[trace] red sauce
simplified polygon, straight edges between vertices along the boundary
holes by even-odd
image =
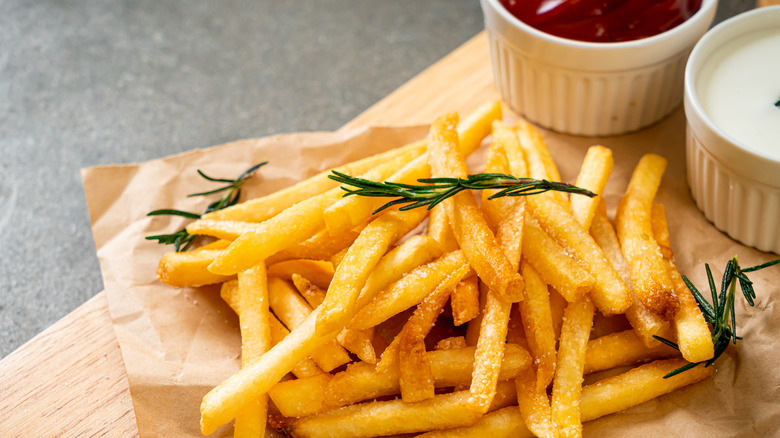
[[[523,22],[541,31],[564,38],[592,42],[615,42],[635,40],[652,36],[673,28],[687,20],[700,8],[702,0],[500,0],[506,9]]]

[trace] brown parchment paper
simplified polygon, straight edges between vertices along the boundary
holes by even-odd
[[[421,138],[428,132],[426,127],[374,128],[348,132],[289,134],[254,140],[246,140],[138,164],[96,167],[83,170],[85,190],[111,315],[124,358],[139,429],[142,436],[199,436],[199,407],[202,396],[240,367],[240,342],[236,317],[220,299],[217,287],[175,289],[159,283],[155,276],[157,263],[167,248],[143,239],[145,235],[177,231],[186,221],[175,218],[144,216],[150,210],[168,207],[200,212],[207,202],[184,195],[213,187],[195,174],[198,168],[213,176],[232,177],[258,161],[270,161],[246,187],[245,199],[274,191],[322,170]],[[663,436],[674,437],[738,437],[779,436],[780,414],[780,351],[775,342],[780,333],[780,312],[775,304],[780,292],[780,267],[752,273],[758,295],[756,307],[751,309],[738,296],[737,315],[738,334],[746,338],[719,359],[714,377],[626,411],[585,424],[585,435],[595,437]],[[720,275],[729,256],[738,255],[743,267],[771,260],[772,256],[739,244],[714,228],[695,207],[686,184],[684,146],[685,124],[681,109],[658,125],[631,135],[601,139],[581,138],[542,131],[559,165],[563,180],[573,182],[588,146],[601,143],[613,150],[616,165],[604,196],[612,216],[635,165],[643,153],[654,152],[668,157],[669,165],[656,200],[666,205],[677,265],[694,283],[706,289],[705,261]],[[483,154],[479,153],[468,162],[476,172]],[[227,425],[211,436],[229,436],[233,430]]]

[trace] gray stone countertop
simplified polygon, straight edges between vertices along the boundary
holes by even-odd
[[[0,4],[0,289],[0,359],[102,290],[102,281],[93,243],[79,169],[95,165],[143,161],[200,147],[283,132],[335,130],[484,28],[478,0],[417,0],[236,1],[170,0],[150,1],[3,0]],[[753,7],[753,0],[721,0],[717,21]]]

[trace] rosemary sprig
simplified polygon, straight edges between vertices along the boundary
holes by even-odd
[[[203,196],[225,192],[220,198],[209,204],[203,214],[223,209],[236,204],[240,197],[242,184],[254,175],[255,171],[269,162],[265,161],[251,167],[245,171],[235,179],[215,178],[207,175],[199,169],[197,171],[200,176],[209,181],[214,182],[226,183],[227,185],[213,190],[191,194],[186,197]],[[184,227],[175,233],[147,236],[146,240],[157,240],[159,244],[173,244],[176,251],[186,251],[192,244],[196,236],[189,234]],[[203,215],[195,213],[173,209],[160,209],[149,212],[146,216],[170,215],[184,217],[190,219],[198,219]]]
[[[407,204],[399,209],[404,211],[426,206],[429,210],[444,200],[464,190],[501,189],[493,195],[488,199],[510,196],[525,196],[538,194],[552,190],[563,192],[580,194],[592,197],[597,195],[588,190],[566,183],[515,177],[511,175],[495,173],[469,174],[467,179],[455,178],[435,178],[419,179],[420,185],[416,185],[388,182],[377,182],[347,175],[333,170],[329,178],[341,183],[356,187],[358,189],[352,189],[342,186],[346,192],[344,196],[356,195],[371,197],[381,197],[398,198],[383,205],[373,213],[377,213],[392,206]]]
[[[712,305],[707,301],[687,277],[682,276],[684,282],[693,295],[707,322],[712,325],[712,339],[714,347],[714,356],[710,360],[695,363],[691,363],[672,371],[663,377],[668,378],[702,364],[708,367],[712,365],[726,349],[730,342],[736,343],[741,337],[737,336],[735,316],[735,306],[736,286],[738,282],[743,295],[750,306],[754,306],[754,301],[756,297],[752,282],[748,278],[746,273],[756,271],[780,263],[780,259],[743,269],[739,266],[736,255],[727,262],[719,295],[709,265],[705,263],[712,299]],[[675,349],[679,350],[678,344],[658,336],[653,337]]]

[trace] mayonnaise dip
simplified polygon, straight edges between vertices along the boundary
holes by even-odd
[[[780,160],[780,107],[776,106],[780,98],[780,28],[758,31],[743,35],[723,45],[703,64],[697,87],[703,109],[712,120],[716,126],[744,146]]]

